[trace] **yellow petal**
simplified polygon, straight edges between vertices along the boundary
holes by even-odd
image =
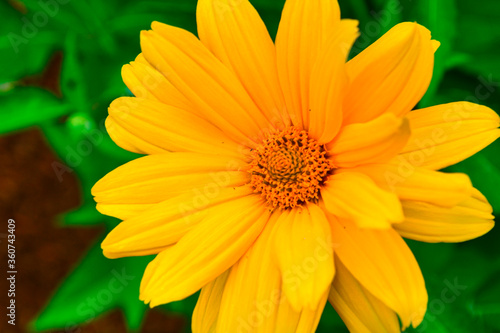
[[[301,313],[300,317],[297,324],[296,323],[296,328],[291,327],[290,332],[305,333],[312,333],[316,332],[316,329],[322,316],[323,310],[327,301],[329,292],[331,286],[328,286],[327,290],[320,300],[318,306],[314,309],[304,309]],[[284,306],[279,309],[277,322],[276,329],[267,333],[275,332],[279,331],[281,327],[286,327],[286,323],[290,323],[290,318],[288,314],[288,310],[284,311]],[[288,309],[292,309],[290,305],[287,305]]]
[[[154,204],[187,192],[191,192],[194,188],[202,191],[206,189],[213,190],[225,187],[236,187],[248,183],[249,177],[248,173],[243,171],[233,171],[245,167],[245,162],[229,157],[192,153],[166,153],[168,154],[152,155],[137,159],[123,165],[112,171],[96,183],[92,189],[93,194],[97,203],[106,204]]]
[[[328,143],[334,138],[341,126],[342,122],[342,105],[345,92],[348,82],[347,75],[345,69],[345,62],[354,41],[359,36],[358,21],[352,20],[342,20],[335,32],[326,44],[317,59],[312,69],[310,85],[309,131],[310,135],[321,143]]]
[[[273,245],[271,236],[276,224],[278,213],[274,213],[266,226],[255,242],[245,255],[231,268],[230,273],[224,292],[219,312],[219,319],[217,323],[217,332],[242,332],[246,330],[250,332],[266,332],[275,327],[276,317],[275,313],[282,303],[281,280],[279,270],[272,257]]]
[[[415,327],[421,322],[425,314],[428,299],[423,277],[416,261],[411,251],[398,233],[392,229],[380,230],[359,229],[354,224],[343,221],[342,224],[333,217],[329,216],[331,222],[333,242],[338,245],[335,249],[338,258],[345,266],[359,283],[369,292],[398,314],[403,326],[403,330],[411,324]]]
[[[288,0],[285,4],[276,39],[276,47],[278,63],[278,72],[281,86],[285,97],[286,105],[292,119],[293,124],[301,128],[308,128],[309,120],[309,97],[310,79],[313,67],[324,45],[334,33],[340,21],[340,10],[337,0]]]
[[[252,140],[256,140],[263,135],[261,129],[270,129],[271,125],[263,114],[257,107],[235,75],[223,64],[192,34],[182,29],[155,22],[152,23],[153,31],[141,31],[141,48],[146,59],[154,66],[190,101],[197,112],[239,143],[251,145]]]
[[[441,43],[439,41],[433,40],[431,41],[434,52],[436,52],[439,48],[441,45]]]
[[[294,311],[282,290],[282,278],[276,262],[271,254],[274,250],[274,235],[276,223],[281,213],[274,213],[263,231],[250,250],[233,266],[224,291],[217,324],[217,332],[251,332],[258,333],[297,332],[312,333],[316,330],[326,299],[326,293],[316,309],[312,310],[304,309],[300,312]]]
[[[487,107],[467,102],[458,102],[431,107],[410,112],[408,116],[410,123],[412,135],[401,156],[413,165],[436,170],[455,164],[471,156],[486,147],[500,136],[500,117],[492,110]]]
[[[214,207],[251,194],[253,190],[247,186],[235,188],[229,188],[195,189],[189,192],[155,205],[150,209],[141,214],[122,222],[109,233],[101,245],[104,251],[104,255],[109,258],[114,258],[150,254],[156,254],[162,251],[168,246],[176,243],[188,232],[213,213]]]
[[[328,144],[330,159],[339,167],[348,168],[363,164],[386,162],[398,154],[406,144],[410,136],[410,129],[408,120],[404,118],[399,118],[391,114],[385,114],[368,122],[348,125],[344,127],[334,141]]]
[[[360,172],[346,172],[338,173],[330,177],[326,185],[322,188],[321,193],[326,209],[332,214],[336,216],[352,220],[361,228],[372,228],[381,229],[390,228],[391,223],[403,221],[404,218],[400,202],[396,195],[380,188],[367,176]]]
[[[402,223],[393,227],[404,237],[426,242],[460,242],[470,240],[483,235],[492,229],[494,225],[494,217],[492,214],[493,209],[479,191],[475,190],[473,196],[458,205],[451,208],[445,208],[420,202],[406,201],[402,202],[406,220]]]
[[[118,219],[123,220],[134,217],[151,208],[156,204],[112,204],[98,203],[95,208],[102,214],[118,218]]]
[[[184,109],[192,109],[191,105],[187,99],[159,72],[150,65],[144,58],[141,53],[135,60],[129,64],[122,67],[122,77],[125,83],[135,97],[144,98],[162,102],[168,105]]]
[[[130,135],[122,136],[112,136],[113,140],[118,143],[124,141],[138,147],[144,141],[160,149],[164,153],[170,151],[181,151],[233,156],[237,157],[241,155],[239,146],[213,125],[193,113],[158,102],[141,98],[124,97],[114,100],[109,109],[109,114],[116,125],[121,127]],[[157,148],[153,151],[142,152],[147,154],[158,153]],[[136,145],[136,139],[141,140]]]
[[[333,252],[333,246],[331,242],[329,224],[321,208],[313,203],[302,209],[294,209],[289,213],[283,213],[277,223],[275,250],[279,267],[283,278],[283,289],[294,310],[298,312],[305,308],[312,310],[316,309],[332,281],[334,275]]]
[[[178,243],[162,253],[167,253],[152,261],[141,283],[141,292],[140,299],[150,304],[151,307],[183,299],[194,293],[235,264],[251,246],[266,224],[269,218],[269,213],[260,196],[253,195],[241,198],[216,207],[211,215],[183,237]]]
[[[266,115],[269,120],[278,127],[283,127],[290,124],[290,120],[285,108],[283,96],[279,85],[276,62],[276,53],[274,44],[265,25],[249,1],[245,0],[198,0],[197,15],[198,33],[202,42],[230,69],[234,72],[257,105]]]
[[[160,154],[166,151],[160,147],[156,145],[146,141],[136,136],[121,126],[110,116],[107,116],[105,123],[106,129],[108,133],[114,142],[120,147],[124,149],[135,153],[142,154]]]
[[[408,162],[398,157],[385,164],[376,164],[361,166],[351,169],[358,172],[364,173],[370,177],[381,187],[398,195],[401,200],[421,201],[446,207],[452,207],[467,199],[471,195],[473,187],[468,176],[460,173],[446,173],[434,171],[416,167],[412,165]]]
[[[362,286],[342,263],[342,262],[336,259],[336,274],[329,296],[329,301],[335,309],[346,325],[350,332],[365,333],[370,333],[374,332],[381,333],[401,333],[397,316],[394,312]]]
[[[356,123],[369,121],[385,113],[392,113],[398,116],[402,116],[411,111],[424,95],[429,85],[432,76],[434,60],[434,49],[429,30],[419,24],[406,22],[397,25],[364,51],[347,63],[346,68],[351,81],[344,104],[344,116],[347,123]]]
[[[192,333],[216,333],[216,327],[219,314],[219,310],[226,282],[229,275],[229,271],[226,271],[201,289],[201,292],[194,310],[192,320]]]

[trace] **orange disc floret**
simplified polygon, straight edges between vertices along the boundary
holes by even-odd
[[[255,193],[261,193],[272,208],[290,208],[310,202],[318,202],[320,186],[325,182],[328,175],[334,168],[333,162],[326,157],[327,151],[323,145],[318,144],[316,140],[309,138],[307,132],[294,127],[290,127],[282,131],[272,134],[252,151],[251,173],[251,184]]]

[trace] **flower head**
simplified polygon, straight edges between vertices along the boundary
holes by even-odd
[[[319,145],[317,141],[308,137],[308,132],[292,126],[284,130],[274,133],[266,139],[256,148],[252,152],[252,167],[249,171],[251,175],[251,185],[256,193],[262,194],[271,209],[279,208],[283,209],[296,207],[310,202],[319,203],[320,189],[334,169],[334,163],[326,156],[327,150],[323,145]]]
[[[111,105],[106,123],[109,134],[118,145],[133,152],[147,155],[115,169],[92,188],[99,211],[123,220],[102,243],[105,255],[111,258],[158,254],[145,271],[139,298],[154,306],[182,299],[202,289],[193,319],[193,332],[314,332],[328,299],[352,332],[396,332],[422,321],[428,301],[422,273],[402,237],[430,242],[455,242],[476,238],[493,228],[492,209],[484,197],[472,186],[467,176],[436,171],[471,156],[499,137],[499,116],[487,107],[461,102],[412,111],[427,89],[432,76],[434,54],[439,45],[427,29],[415,23],[401,23],[350,61],[346,58],[359,33],[355,20],[342,20],[336,0],[290,0],[286,2],[275,44],[249,0],[199,0],[197,14],[199,39],[185,30],[154,22],[151,31],[141,32],[142,55],[123,69],[123,79],[135,96],[116,99]]]

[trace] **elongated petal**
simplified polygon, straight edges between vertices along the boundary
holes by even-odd
[[[301,210],[293,210],[288,214],[283,214],[279,220],[276,232],[275,250],[279,267],[283,277],[283,289],[294,310],[298,312],[305,308],[312,310],[316,309],[318,305],[332,281],[334,275],[333,252],[333,246],[331,242],[329,224],[323,212],[317,205],[311,204]]]
[[[407,117],[410,121],[412,134],[411,139],[403,150],[401,156],[413,165],[436,170],[441,169],[459,162],[471,156],[486,147],[500,136],[500,117],[492,110],[484,106],[466,102],[458,102],[431,107],[410,112]]]
[[[192,324],[192,329],[193,333],[215,333],[216,329],[218,316],[223,294],[229,273],[229,269],[202,288],[195,308],[193,313]]]
[[[120,136],[113,132],[113,140],[119,144],[125,141],[125,145],[130,144],[139,147],[144,141],[160,149],[164,153],[171,151],[178,151],[193,152],[222,155],[240,156],[239,146],[213,125],[204,119],[190,112],[158,102],[141,98],[123,97],[115,100],[109,108],[109,113],[116,125],[121,127],[130,135]],[[157,153],[157,149],[150,151],[145,151],[142,153]]]
[[[405,215],[405,221],[394,228],[404,237],[426,242],[460,242],[470,240],[483,235],[492,229],[494,225],[494,217],[492,214],[493,209],[489,204],[484,196],[478,191],[474,189],[474,194],[468,199],[458,205],[451,208],[445,208],[420,202],[405,201],[402,203]]]
[[[350,87],[345,99],[344,108],[346,123],[355,123],[369,121],[385,113],[392,113],[398,116],[402,116],[409,112],[422,98],[428,87],[432,76],[434,60],[434,48],[429,30],[418,24],[409,22],[399,24],[394,27],[377,41],[346,64],[347,71],[351,81]]]
[[[275,326],[277,310],[282,303],[281,278],[279,270],[271,255],[273,250],[272,235],[279,213],[274,213],[261,234],[251,248],[231,269],[221,303],[217,328],[217,332],[242,332],[246,330],[250,332],[265,332],[267,328],[271,328]],[[254,318],[257,312],[261,318]]]
[[[380,230],[359,229],[354,224],[345,222],[340,223],[335,218],[331,218],[333,243],[339,244],[335,251],[339,259],[351,273],[358,282],[369,292],[398,314],[404,330],[411,324],[415,327],[421,322],[426,311],[428,298],[423,277],[416,261],[411,251],[398,233],[392,229]]]
[[[124,149],[135,153],[142,154],[159,154],[166,153],[164,149],[156,145],[144,140],[128,131],[117,123],[113,117],[108,116],[105,121],[106,130],[114,142],[120,147]]]
[[[336,0],[288,0],[285,4],[276,40],[276,47],[278,63],[278,72],[281,86],[284,94],[287,107],[292,119],[293,124],[301,128],[308,128],[309,120],[309,97],[310,79],[313,67],[324,45],[334,33],[340,21],[340,10]]]
[[[191,103],[181,94],[179,90],[172,85],[164,76],[147,62],[141,53],[136,59],[136,60],[122,67],[122,77],[125,83],[130,90],[136,97],[149,99],[161,102],[171,106],[177,107],[183,109],[192,109]]]
[[[275,47],[264,23],[248,0],[199,0],[197,10],[198,32],[201,40],[223,63],[235,73],[259,108],[275,126],[280,127],[291,124],[285,109],[285,105],[278,79]]]
[[[213,207],[252,194],[252,188],[246,186],[237,188],[215,188],[195,189],[189,192],[155,205],[150,209],[130,219],[123,221],[109,233],[101,245],[104,251],[104,255],[109,258],[115,258],[138,255],[156,254],[180,240],[185,234],[198,225],[200,221],[208,217],[214,212],[219,212]]]
[[[353,172],[341,172],[330,177],[326,185],[322,188],[321,193],[326,209],[333,215],[352,220],[360,227],[365,228],[375,228],[379,229],[390,228],[391,223],[403,221],[404,217],[398,197],[394,194],[380,188],[367,176],[361,173]]]
[[[196,111],[206,119],[210,121],[239,143],[249,143],[262,135],[261,129],[270,129],[270,124],[263,114],[257,107],[235,75],[223,64],[192,34],[184,30],[156,22],[152,23],[153,31],[141,31],[141,46],[145,58],[161,72],[192,104]]]
[[[348,168],[364,164],[385,162],[396,156],[406,144],[411,134],[408,120],[404,118],[399,118],[391,114],[385,114],[367,123],[352,124],[345,126],[333,142],[328,145],[332,161],[339,167]]]
[[[245,167],[245,163],[232,157],[227,157],[193,153],[168,153],[157,155],[151,155],[134,160],[121,166],[109,173],[95,184],[92,191],[97,203],[106,204],[154,204],[187,192],[197,189],[201,191],[207,188],[236,187],[247,183],[249,179],[248,173],[241,171],[232,171]]]
[[[334,34],[326,44],[313,67],[312,71],[310,84],[309,123],[309,132],[312,137],[318,140],[319,143],[328,143],[334,138],[341,126],[342,122],[342,104],[348,81],[347,75],[345,69],[345,62],[354,41],[359,36],[358,21],[352,20],[342,20]]]
[[[148,267],[141,284],[141,299],[150,304],[151,307],[183,299],[200,289],[235,264],[250,247],[265,226],[269,218],[269,212],[259,196],[254,195],[245,197],[217,207],[214,212],[185,236],[174,246],[163,252],[166,254],[154,260]]]
[[[118,218],[118,219],[123,220],[136,216],[153,207],[156,204],[115,204],[97,203],[96,208],[102,214]]]
[[[371,294],[366,288],[361,285],[340,260],[336,260],[336,274],[329,296],[329,301],[335,309],[346,325],[350,332],[365,333],[370,333],[374,332],[381,333],[401,333],[397,316],[394,311],[389,308],[382,302]]]
[[[376,164],[357,167],[352,170],[363,173],[369,176],[381,187],[398,195],[401,200],[421,201],[446,207],[452,207],[467,199],[471,195],[473,187],[468,176],[460,173],[446,173],[434,171],[416,167],[401,158],[396,158],[389,163],[383,164]]]
[[[246,332],[263,333],[286,332],[297,332],[312,333],[316,330],[326,299],[326,293],[317,308],[313,310],[304,309],[299,312],[294,311],[282,289],[282,276],[274,258],[270,255],[274,250],[274,236],[276,229],[276,223],[281,213],[274,213],[263,231],[250,250],[232,268],[224,292],[217,324],[217,332]]]
[[[276,327],[273,331],[268,331],[269,333],[274,332],[279,332],[281,327],[291,327],[288,331],[292,332],[303,333],[315,333],[318,325],[322,315],[324,307],[327,302],[330,286],[328,286],[327,290],[321,299],[318,305],[315,309],[304,309],[300,314],[299,319],[294,328],[293,321],[290,321],[290,309],[292,308],[290,304],[280,307],[278,314],[277,322]]]

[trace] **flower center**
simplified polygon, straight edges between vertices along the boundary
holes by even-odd
[[[326,148],[309,137],[307,132],[294,127],[290,127],[282,131],[271,135],[252,151],[251,174],[251,185],[256,193],[260,193],[273,208],[290,208],[310,202],[317,202],[319,198],[319,191],[330,171],[334,169],[333,162],[326,158]]]

